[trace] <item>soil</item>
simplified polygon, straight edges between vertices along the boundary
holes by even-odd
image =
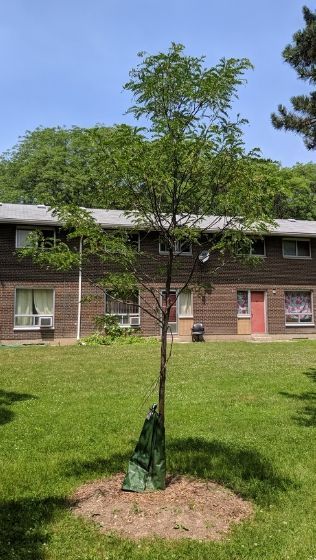
[[[158,537],[168,539],[220,540],[228,533],[232,525],[240,522],[250,516],[253,511],[251,503],[244,500],[229,490],[215,483],[181,476],[169,476],[167,480],[167,488],[163,491],[139,493],[126,492],[121,490],[124,474],[118,474],[113,477],[82,485],[71,498],[72,510],[75,515],[82,516],[97,523],[102,533],[116,533],[124,537],[135,540],[145,538]]]

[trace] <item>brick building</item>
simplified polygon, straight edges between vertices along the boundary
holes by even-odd
[[[188,290],[182,293],[173,308],[170,319],[170,328],[176,336],[183,339],[189,336],[193,322],[204,322],[206,337],[241,338],[276,336],[281,337],[312,337],[316,335],[314,316],[316,277],[316,222],[292,220],[279,220],[276,227],[262,239],[255,240],[251,252],[258,257],[259,264],[253,266],[231,259],[212,279],[213,289],[202,292],[198,288],[212,278],[212,271],[216,266],[216,258],[212,257],[205,263],[198,263],[194,276]],[[92,262],[81,271],[57,272],[41,268],[28,258],[19,259],[15,249],[25,246],[29,232],[33,229],[40,229],[50,240],[57,235],[63,235],[58,221],[44,205],[1,204],[0,209],[0,341],[57,341],[63,339],[76,339],[94,331],[94,318],[107,312],[116,315],[121,325],[139,327],[144,335],[159,335],[159,325],[138,307],[139,295],[135,295],[135,301],[117,302],[110,295],[104,296],[92,282],[102,275],[103,267],[97,262]],[[133,232],[132,242],[139,245],[139,265],[149,277],[151,285],[163,299],[163,287],[161,267],[166,260],[165,250],[157,232]],[[187,245],[174,248],[179,254],[173,285],[175,300],[177,291],[200,248]],[[133,229],[132,221],[119,211],[92,210],[92,215],[105,230],[120,228]],[[154,298],[141,292],[148,306],[154,310]],[[89,299],[88,294],[98,297]]]

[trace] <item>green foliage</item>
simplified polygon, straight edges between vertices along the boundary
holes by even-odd
[[[54,205],[74,204],[79,206],[104,208],[124,208],[124,201],[120,196],[119,189],[115,194],[109,189],[106,165],[104,165],[107,155],[107,145],[112,133],[110,128],[100,125],[89,128],[73,127],[69,129],[64,127],[46,128],[39,127],[33,131],[28,131],[11,150],[3,154],[0,160],[0,199],[4,202],[42,203],[48,205]]]
[[[290,168],[282,168],[279,163],[269,160],[265,160],[255,159],[252,164],[256,183],[270,185],[271,199],[271,213],[274,218],[285,219],[292,218],[306,220],[316,220],[316,163],[297,164]]]
[[[106,314],[99,316],[95,317],[95,324],[98,330],[102,332],[106,336],[113,340],[113,339],[124,336],[130,335],[132,331],[124,328],[119,325],[117,317],[114,315]]]
[[[288,63],[296,70],[299,78],[309,83],[312,87],[316,86],[316,11],[313,12],[304,5],[303,12],[305,23],[305,28],[296,32],[293,36],[293,43],[286,46],[283,52],[283,58]],[[296,132],[302,135],[307,149],[316,149],[316,89],[308,95],[293,96],[291,99],[292,111],[281,105],[278,106],[278,114],[272,113],[272,123],[276,128],[288,130]]]
[[[113,339],[109,336],[102,334],[99,332],[95,332],[90,335],[86,337],[83,337],[79,342],[80,345],[94,346],[105,345],[109,345],[113,343]]]
[[[308,163],[306,164],[297,164],[291,168],[285,168],[281,169],[282,186],[279,191],[275,196],[274,201],[274,211],[276,217],[285,219],[292,218],[306,220],[316,220],[316,163]]]
[[[135,334],[135,330],[126,328],[127,329],[120,329],[125,332],[120,332],[115,329],[114,326],[105,329],[106,334],[102,334],[102,333],[98,331],[86,337],[84,337],[80,340],[79,344],[85,346],[107,346],[115,344],[120,345],[140,344],[142,345],[159,343],[158,338],[154,337],[144,337],[139,334]]]

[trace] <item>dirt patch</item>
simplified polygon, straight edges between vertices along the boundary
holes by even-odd
[[[110,478],[93,482],[80,487],[71,499],[73,513],[92,520],[99,525],[101,531],[105,533],[114,532],[131,539],[138,539],[152,537],[158,537],[168,539],[180,539],[185,538],[201,540],[220,540],[229,530],[232,524],[240,522],[251,515],[253,511],[251,503],[245,501],[232,492],[217,484],[211,482],[194,479],[182,476],[168,477],[168,483],[165,491],[138,493],[125,492],[121,490],[124,474],[118,474]]]

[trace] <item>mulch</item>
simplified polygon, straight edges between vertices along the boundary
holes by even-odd
[[[163,491],[139,493],[126,492],[121,490],[124,474],[120,473],[110,478],[95,481],[81,486],[71,498],[71,509],[74,514],[91,520],[98,525],[102,533],[115,533],[123,537],[135,540],[155,537],[174,540],[175,539],[219,540],[225,537],[233,525],[242,521],[252,515],[254,509],[251,504],[224,487],[216,483],[183,476],[168,476],[167,481],[167,488]]]

